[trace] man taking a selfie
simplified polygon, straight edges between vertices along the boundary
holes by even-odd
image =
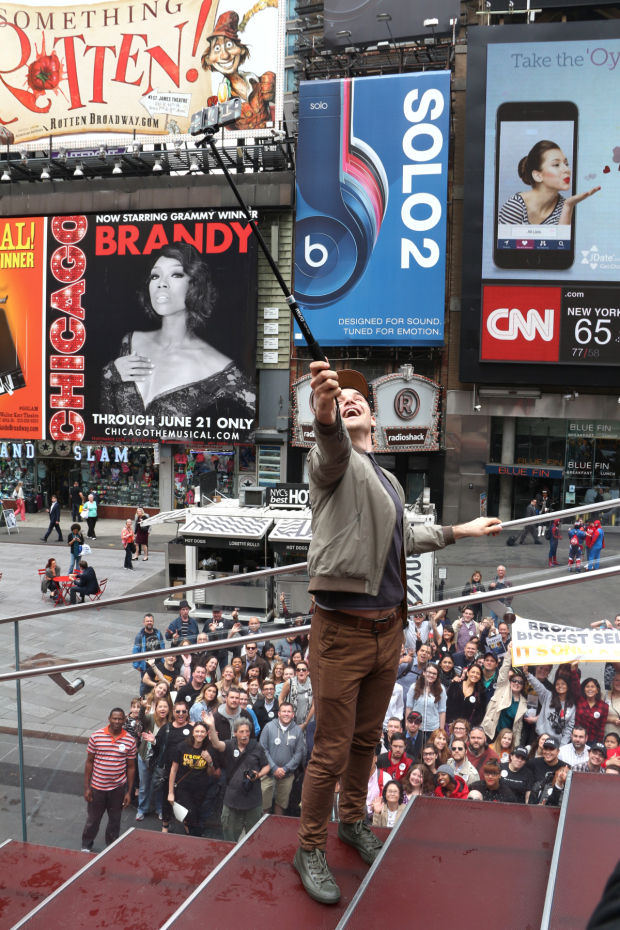
[[[373,863],[382,845],[365,822],[365,804],[373,754],[395,683],[407,614],[405,555],[438,550],[466,536],[485,536],[497,531],[498,520],[482,518],[459,527],[410,526],[404,515],[405,492],[392,474],[380,468],[373,455],[371,431],[375,421],[370,408],[368,384],[361,373],[349,370],[337,373],[324,361],[310,364],[315,404],[314,434],[317,442],[308,455],[308,462],[313,534],[308,554],[309,592],[315,596],[316,611],[313,617],[309,659],[317,724],[313,752],[303,784],[300,844],[293,862],[309,895],[324,904],[336,904],[341,894],[325,858],[327,826],[332,811],[335,783],[341,781],[339,838],[355,848],[367,863]]]

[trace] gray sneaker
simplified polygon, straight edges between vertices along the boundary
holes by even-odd
[[[338,837],[344,842],[350,845],[356,849],[367,864],[372,865],[377,857],[382,848],[382,843],[363,820],[351,824],[340,822],[338,829]]]
[[[312,898],[323,904],[338,904],[341,894],[332,873],[327,864],[324,850],[317,849],[309,851],[299,847],[296,852],[293,865],[299,874],[305,889]]]

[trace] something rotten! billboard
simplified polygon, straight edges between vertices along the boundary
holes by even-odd
[[[235,132],[268,129],[282,118],[284,15],[278,0],[193,0],[118,0],[111,6],[103,3],[50,6],[4,4],[0,11],[2,34],[2,63],[0,69],[0,110],[3,124],[13,133],[17,144],[46,137],[87,132],[169,134],[188,133],[191,114],[212,102],[241,97],[241,117],[228,128]]]
[[[49,438],[55,440],[135,443],[169,441],[250,442],[254,431],[257,274],[256,244],[247,221],[233,212],[212,210],[108,215],[98,214],[0,220],[0,308],[0,324],[8,333],[10,350],[2,353],[0,377],[0,421],[4,438]]]

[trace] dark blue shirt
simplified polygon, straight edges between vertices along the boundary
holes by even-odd
[[[396,511],[396,518],[393,537],[379,591],[376,596],[338,591],[318,591],[315,596],[317,605],[327,610],[383,610],[400,604],[405,596],[401,579],[401,555],[403,544],[403,506],[397,492],[377,463],[372,453],[365,453],[373,466],[377,477],[393,501]]]

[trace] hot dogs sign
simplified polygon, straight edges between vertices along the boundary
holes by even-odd
[[[269,129],[277,125],[282,115],[284,16],[283,0],[203,0],[118,0],[114,3],[45,7],[5,3],[0,11],[3,55],[0,64],[0,124],[9,128],[18,144],[50,136],[90,132],[157,134],[188,131],[191,113],[208,104],[213,96],[225,100],[235,96],[242,98],[242,113],[232,131]]]

